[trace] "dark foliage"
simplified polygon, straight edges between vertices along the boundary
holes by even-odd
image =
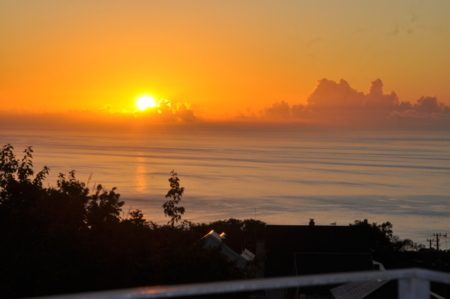
[[[177,206],[184,189],[179,187],[178,179],[175,172],[170,179],[171,189],[168,194],[174,205],[168,207],[171,225],[159,226],[144,219],[143,213],[139,210],[131,211],[126,219],[120,217],[123,204],[115,188],[109,191],[98,185],[92,190],[76,179],[75,172],[71,171],[68,175],[60,174],[56,187],[45,188],[43,183],[50,170],[46,167],[33,177],[32,148],[27,148],[21,161],[15,157],[12,145],[6,145],[0,152],[0,236],[2,241],[0,248],[0,297],[5,298],[25,297],[133,287],[149,285],[197,282],[243,278],[245,273],[222,255],[219,248],[204,249],[201,238],[205,232],[192,230],[187,222],[175,228],[174,223],[179,221],[184,210]]]
[[[172,227],[181,220],[181,215],[185,214],[185,208],[178,205],[181,200],[181,195],[182,197],[184,191],[184,187],[180,187],[179,180],[176,172],[172,170],[171,172],[171,176],[169,179],[170,187],[171,187],[165,197],[170,199],[163,204],[164,215],[172,218],[168,221],[168,225],[170,223]]]
[[[360,225],[370,227],[369,231],[370,247],[372,251],[373,259],[383,264],[386,269],[410,268],[414,267],[447,272],[450,272],[450,256],[449,252],[443,251],[437,251],[433,249],[427,249],[422,245],[416,243],[409,239],[401,239],[393,233],[393,225],[389,221],[381,224],[374,223],[370,224],[366,219],[362,221],[356,219],[353,225]]]
[[[423,246],[415,243],[409,239],[401,239],[393,233],[393,225],[388,221],[384,223],[380,224],[374,223],[370,224],[367,219],[362,220],[364,221],[355,220],[353,225],[369,227],[369,235],[370,245],[369,243],[370,248],[376,252],[387,252],[391,251],[400,252],[406,251],[417,250],[421,249]]]

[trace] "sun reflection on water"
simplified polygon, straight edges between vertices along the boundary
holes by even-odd
[[[136,174],[135,181],[136,189],[137,193],[147,193],[149,188],[148,179],[150,178],[146,175],[148,174],[147,163],[147,159],[143,157],[139,156],[137,157],[136,166]]]

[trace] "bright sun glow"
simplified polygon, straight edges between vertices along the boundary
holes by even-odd
[[[152,108],[157,106],[155,99],[149,96],[144,95],[137,98],[136,103],[138,109],[142,111],[148,108]]]

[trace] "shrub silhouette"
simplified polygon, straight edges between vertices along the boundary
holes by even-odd
[[[191,229],[188,222],[180,226],[173,226],[185,211],[175,205],[168,208],[172,210],[170,225],[159,226],[145,219],[141,210],[131,211],[125,219],[120,217],[124,203],[114,188],[106,191],[100,183],[91,190],[76,178],[75,171],[71,171],[68,175],[60,174],[55,187],[44,187],[43,183],[49,173],[49,168],[45,167],[34,176],[31,147],[26,148],[22,159],[15,157],[12,145],[8,144],[0,150],[0,234],[2,241],[0,248],[0,297],[5,298],[25,297],[142,286],[147,285],[183,283],[243,278],[244,273],[222,255],[219,248],[204,248],[201,238],[205,232]],[[172,200],[177,205],[183,190],[171,181]],[[178,183],[176,173],[172,173],[171,179]]]
[[[165,197],[170,199],[163,204],[164,215],[172,218],[168,221],[168,225],[170,223],[172,227],[181,220],[181,215],[185,214],[185,208],[177,206],[181,200],[181,195],[182,197],[184,191],[184,187],[180,187],[179,180],[176,172],[173,169],[171,172],[171,176],[169,179],[170,187],[171,187]]]

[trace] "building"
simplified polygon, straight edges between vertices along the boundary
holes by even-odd
[[[253,253],[246,249],[245,248],[241,255],[237,253],[225,244],[224,244],[223,240],[225,239],[225,233],[218,235],[213,229],[209,233],[202,237],[205,243],[204,244],[205,247],[213,247],[220,246],[222,254],[224,254],[230,261],[235,261],[238,266],[242,267],[246,266],[247,262],[253,260],[255,256]]]
[[[369,247],[369,232],[366,226],[317,226],[312,218],[309,225],[300,226],[288,225],[267,225],[265,244],[266,258],[264,268],[265,277],[280,277],[294,275],[307,275],[375,270],[374,262]],[[343,285],[337,285],[322,287],[271,290],[266,292],[267,298],[273,299],[284,298],[338,298],[343,298],[347,295],[355,293],[355,298],[364,298],[357,296],[368,295],[386,283],[376,281],[365,284]]]

